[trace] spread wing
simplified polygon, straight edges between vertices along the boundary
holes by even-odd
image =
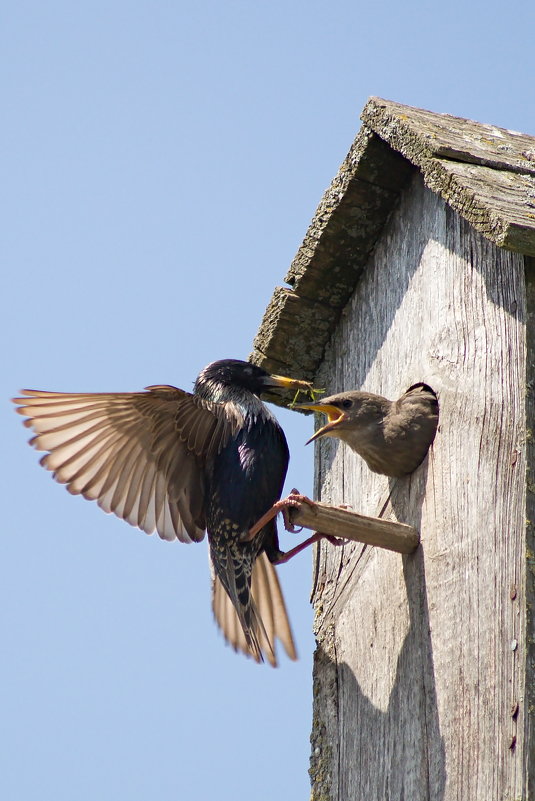
[[[38,450],[49,451],[40,461],[68,491],[96,501],[103,510],[114,514],[149,534],[157,531],[162,540],[201,541],[205,530],[204,500],[205,490],[205,466],[239,429],[242,421],[235,407],[225,404],[211,403],[175,387],[159,384],[137,393],[73,394],[25,390],[13,401],[20,406],[17,411],[28,418],[24,424],[36,433],[30,443]]]
[[[279,639],[290,659],[297,660],[297,654],[282,592],[275,568],[270,562],[263,551],[254,562],[252,573],[251,591],[261,623],[258,633],[260,650],[273,667],[277,666],[275,651],[275,640]],[[250,650],[236,611],[228,595],[216,575],[210,560],[212,583],[212,607],[215,618],[227,641],[235,650],[260,661],[260,657]]]

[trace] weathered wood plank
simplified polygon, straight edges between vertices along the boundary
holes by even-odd
[[[427,185],[440,195],[474,227],[497,245],[535,257],[535,138],[496,127],[372,98],[363,111],[364,124],[341,167],[321,201],[299,250],[285,279],[295,293],[290,301],[283,296],[292,290],[277,289],[257,336],[251,360],[269,368],[276,362],[282,372],[310,379],[318,368],[325,347],[366,265],[373,248],[406,183],[415,169],[421,170]]]
[[[317,502],[312,506],[306,503],[296,502],[296,505],[288,508],[290,523],[337,537],[386,549],[403,554],[411,553],[418,547],[420,540],[418,531],[411,526],[381,518],[362,515],[353,511]]]
[[[442,114],[408,106],[373,96],[365,106],[361,116],[363,121],[393,147],[405,155],[413,163],[419,165],[431,157],[442,157],[452,160],[481,165],[508,172],[535,176],[535,141],[533,136],[447,114]]]
[[[535,798],[535,259],[526,258],[526,336],[527,342],[526,389],[526,416],[527,420],[526,439],[527,461],[526,484],[526,538],[525,561],[525,606],[526,646],[527,650],[525,686],[526,690],[525,707],[532,712],[526,715],[524,732],[526,752],[532,755],[525,766],[526,799]]]
[[[412,171],[411,165],[365,126],[359,133],[340,169],[322,198],[302,244],[284,280],[300,295],[339,309],[346,304],[378,236]],[[324,279],[328,270],[328,280]]]
[[[500,246],[528,255],[535,255],[535,177],[503,172],[481,166],[436,160],[425,172],[424,177],[427,186],[440,193],[447,202],[485,236]]]
[[[530,136],[467,120],[420,110],[372,97],[362,112],[362,120],[374,131],[421,170],[427,185],[439,194],[475,228],[498,245],[529,255],[535,255],[535,139]]]
[[[265,312],[261,326],[254,341],[254,349],[251,360],[269,371],[306,379],[313,376],[317,365],[322,357],[328,332],[333,329],[336,319],[331,308],[302,298],[291,290],[280,287],[275,289],[273,296]],[[273,402],[282,405],[287,405],[290,395],[266,393],[266,397]]]
[[[266,369],[307,378],[313,377],[322,358],[325,346],[352,292],[378,236],[412,171],[411,165],[370,131],[364,127],[359,133],[348,155],[320,203],[299,250],[285,279],[292,289],[276,288],[261,323],[250,359]],[[285,406],[288,398],[274,395],[269,400]]]
[[[525,541],[525,470],[526,432],[525,401],[526,317],[523,257],[497,248],[479,234],[416,177],[389,221],[327,351],[317,382],[332,392],[361,388],[395,398],[411,384],[423,380],[437,392],[440,405],[439,431],[426,461],[410,478],[393,480],[371,473],[353,451],[331,439],[317,442],[317,497],[330,504],[347,504],[365,514],[376,515],[386,494],[392,491],[388,514],[421,531],[421,547],[412,555],[400,558],[390,552],[350,544],[338,549],[323,543],[317,550],[314,599],[318,645],[315,689],[312,764],[313,800],[471,801],[528,798],[528,774],[534,758],[526,731],[533,731],[533,713],[526,704],[527,655]]]

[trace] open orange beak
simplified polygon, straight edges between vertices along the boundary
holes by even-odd
[[[348,418],[347,414],[342,411],[336,406],[324,403],[312,404],[296,404],[294,408],[315,411],[326,415],[328,420],[326,424],[315,432],[311,438],[305,443],[308,444],[322,436],[331,432],[335,429]]]

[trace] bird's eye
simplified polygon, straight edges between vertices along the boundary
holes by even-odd
[[[348,409],[352,407],[353,403],[354,402],[350,399],[346,399],[342,401],[342,406],[344,409]]]

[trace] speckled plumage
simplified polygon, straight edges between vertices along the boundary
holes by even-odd
[[[288,448],[284,434],[273,414],[259,399],[264,373],[257,368],[249,381],[237,382],[235,377],[228,381],[224,371],[218,370],[216,379],[210,365],[197,379],[195,391],[201,398],[217,397],[218,402],[229,404],[244,418],[239,430],[218,455],[208,477],[207,529],[211,556],[215,571],[236,609],[250,650],[258,659],[262,652],[261,642],[265,635],[263,624],[250,590],[252,569],[259,554],[265,551],[270,561],[275,561],[280,554],[275,518],[271,521],[251,540],[247,540],[249,529],[281,496],[289,458]]]
[[[208,365],[197,377],[193,394],[168,385],[150,386],[145,392],[129,393],[69,394],[24,390],[17,411],[27,417],[25,425],[34,429],[36,435],[30,442],[39,450],[49,451],[40,462],[73,494],[80,494],[148,533],[156,531],[162,539],[199,542],[207,530],[214,575],[212,594],[214,615],[230,645],[260,661],[265,657],[275,665],[274,642],[278,637],[291,659],[297,656],[278,579],[273,564],[280,555],[275,519],[269,522],[251,539],[248,531],[281,495],[288,462],[288,448],[281,427],[258,396],[264,388],[278,386],[303,388],[303,383],[268,374],[257,366],[236,360],[224,360]]]

